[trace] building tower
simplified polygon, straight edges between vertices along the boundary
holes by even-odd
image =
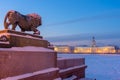
[[[91,52],[91,53],[95,54],[93,53],[96,53],[96,44],[95,37],[93,35],[92,39]]]
[[[92,38],[92,47],[96,47],[96,43],[94,35]]]

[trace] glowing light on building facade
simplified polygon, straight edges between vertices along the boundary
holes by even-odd
[[[94,47],[74,47],[74,48],[72,51],[71,48],[68,46],[55,46],[54,49],[56,52],[67,53],[84,53],[82,54],[86,53],[90,53],[88,54],[93,53],[105,54],[108,53],[116,53],[115,47],[114,46],[110,46],[96,47],[92,48]],[[93,51],[93,49],[94,49],[94,50]]]
[[[85,54],[83,53],[91,54],[89,53],[96,54],[94,53],[102,54],[113,53],[117,53],[115,52],[120,53],[120,50],[116,49],[115,46],[104,46],[100,47],[96,46],[96,42],[95,37],[92,37],[92,43],[90,47],[83,47],[81,46],[72,48],[72,50],[70,46],[55,46],[54,49],[55,51],[63,53],[82,53]]]
[[[71,50],[69,46],[58,46],[60,47],[56,46],[55,45],[54,50],[57,52],[70,53],[71,51]]]
[[[94,47],[94,49],[93,51],[93,47],[75,47],[74,52],[75,53],[102,53],[100,54],[109,53],[116,53],[115,47],[111,46],[106,46],[102,47]]]

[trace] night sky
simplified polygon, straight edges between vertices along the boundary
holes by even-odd
[[[1,1],[0,6],[0,28],[1,30],[4,29],[3,26],[3,22],[5,14],[10,10],[15,10],[23,14],[36,13],[37,13],[42,16],[42,21],[43,25],[38,28],[41,32],[41,35],[45,37],[53,37],[79,35],[90,34],[94,36],[101,35],[109,35],[109,38],[118,37],[119,39],[120,31],[120,0],[33,0],[7,0],[9,1],[4,0],[0,0]],[[17,30],[19,30],[19,27],[17,27]]]

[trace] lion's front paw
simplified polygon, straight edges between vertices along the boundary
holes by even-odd
[[[40,31],[37,31],[32,34],[39,35],[40,35]]]

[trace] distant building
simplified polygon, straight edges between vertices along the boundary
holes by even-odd
[[[93,48],[89,47],[75,47],[74,49],[74,53],[91,53],[92,50],[91,49]]]
[[[93,53],[92,54],[94,53],[95,55],[96,53],[101,54],[108,54],[106,53],[110,54],[109,53],[115,54],[113,53],[120,53],[120,51],[119,47],[115,46],[96,46],[96,42],[95,37],[92,37],[92,42],[91,46],[84,45],[80,45],[75,47],[73,47],[66,45],[60,45],[54,46],[54,50],[57,52],[64,53],[78,53],[89,54]]]
[[[95,37],[92,37],[92,47],[96,47],[96,44]]]
[[[118,48],[117,53],[120,53],[120,49],[119,50]]]
[[[116,53],[115,47],[113,46],[105,46],[101,47],[95,47],[93,52],[93,47],[75,47],[74,49],[74,53],[98,53],[102,54],[111,53]]]
[[[70,47],[71,46],[64,45],[62,46],[54,46],[54,50],[57,52],[64,53],[71,53],[72,51]]]
[[[93,51],[93,47],[85,47],[81,46],[75,47],[67,46],[63,45],[65,46],[54,46],[54,50],[57,52],[62,53],[78,53],[89,54],[93,53],[92,54],[94,53],[95,55],[96,53],[101,54],[107,54],[112,53],[112,54],[116,53],[116,50],[114,46],[104,46],[98,47],[94,47],[94,49]],[[118,53],[120,53],[120,49],[119,48]]]
[[[74,49],[74,53],[93,53],[91,54],[96,53],[102,54],[111,53],[116,53],[116,50],[115,46],[96,46],[96,44],[95,37],[92,37],[92,42],[91,47],[75,47]]]

